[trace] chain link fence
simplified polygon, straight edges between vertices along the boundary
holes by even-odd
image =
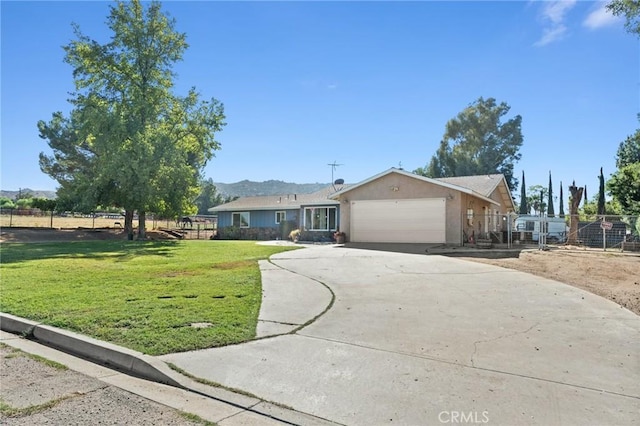
[[[640,217],[624,215],[577,215],[576,220],[577,224],[572,235],[571,220],[568,215],[563,217],[540,215],[518,215],[513,213],[505,215],[474,215],[472,219],[466,216],[463,220],[463,245],[470,247],[535,247],[542,248],[555,245],[569,245],[584,248],[599,249],[603,250],[640,251]]]

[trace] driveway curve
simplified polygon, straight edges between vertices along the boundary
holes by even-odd
[[[565,425],[570,424],[636,424],[640,416],[640,317],[603,298],[567,285],[528,274],[453,258],[350,249],[337,246],[322,246],[276,254],[270,260],[288,280],[305,282],[306,291],[315,291],[323,300],[314,310],[326,302],[327,293],[318,286],[327,285],[336,297],[330,310],[297,332],[234,346],[161,356],[197,377],[253,393],[261,397],[337,423],[353,425],[390,424],[414,425],[460,423]],[[301,312],[294,299],[289,298],[283,309]]]

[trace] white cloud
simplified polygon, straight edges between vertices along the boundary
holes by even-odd
[[[543,23],[543,36],[534,44],[537,46],[543,46],[558,40],[562,39],[567,31],[567,28],[564,24],[566,15],[576,4],[578,0],[565,0],[561,1],[544,1],[541,13],[541,19]]]
[[[621,21],[621,18],[615,16],[608,11],[606,9],[607,2],[599,2],[598,7],[594,10],[591,11],[587,17],[583,22],[583,26],[593,30],[612,25],[616,24]]]
[[[575,0],[562,0],[560,1],[551,1],[545,2],[545,6],[543,9],[543,17],[548,19],[554,24],[560,24],[564,21],[565,15],[568,11],[574,7],[577,1]]]
[[[563,38],[565,33],[567,29],[564,25],[560,24],[552,27],[546,28],[543,30],[543,34],[541,38],[533,45],[537,46],[543,46],[559,40]]]

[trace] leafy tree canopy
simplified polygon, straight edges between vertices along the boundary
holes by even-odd
[[[175,21],[162,14],[160,2],[152,2],[144,5],[138,0],[128,2],[119,1],[111,8],[107,24],[112,33],[110,42],[102,44],[88,37],[75,27],[76,40],[65,46],[65,61],[72,66],[76,91],[70,101],[75,107],[68,118],[57,112],[50,122],[38,122],[41,136],[49,141],[54,156],[40,155],[41,168],[61,184],[60,203],[75,204],[81,209],[92,208],[99,204],[121,207],[127,211],[126,217],[133,217],[133,211],[139,211],[139,238],[144,238],[145,213],[150,211],[167,216],[176,216],[194,208],[193,201],[198,195],[202,169],[220,146],[214,135],[225,125],[223,105],[214,98],[203,102],[194,87],[185,97],[173,94],[173,65],[182,58],[187,47],[186,34],[175,31]]]
[[[633,215],[640,215],[640,129],[633,135],[626,138],[619,146],[616,157],[616,165],[618,169],[611,177],[606,186],[608,190],[621,207],[622,213]]]
[[[617,16],[624,16],[626,20],[625,26],[628,32],[636,34],[640,36],[640,2],[637,0],[612,0],[607,6],[607,10]]]
[[[626,140],[620,143],[617,151],[616,158],[616,167],[621,168],[631,164],[640,162],[640,128],[634,134],[627,137]]]
[[[8,209],[15,208],[15,204],[14,201],[7,197],[2,196],[1,198],[0,196],[0,208],[6,208]]]
[[[225,196],[217,191],[217,189],[211,178],[203,180],[201,184],[201,191],[199,196],[195,200],[195,205],[196,205],[198,214],[205,215],[210,214],[208,209],[231,201],[237,197]]]
[[[521,159],[519,151],[523,141],[521,126],[521,116],[517,116],[502,122],[503,117],[509,112],[510,106],[503,102],[498,104],[494,98],[485,99],[480,97],[446,124],[444,136],[436,153],[426,167],[417,169],[413,172],[430,177],[444,177],[489,174],[503,174],[512,192],[517,186],[517,180],[514,176],[514,163]]]
[[[586,220],[593,220],[593,216],[594,217],[599,214],[598,211],[598,205],[597,200],[593,199],[590,201],[584,202],[582,206],[579,211],[580,217]],[[611,215],[622,215],[622,209],[620,204],[617,200],[614,199],[605,201],[605,208],[606,214]]]
[[[543,213],[547,211],[547,205],[549,197],[549,193],[548,188],[541,185],[533,185],[528,188],[527,193],[527,202],[528,206],[532,207],[535,213],[536,214]]]

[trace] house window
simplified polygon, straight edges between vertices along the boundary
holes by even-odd
[[[232,213],[232,226],[242,228],[249,228],[250,222],[250,213],[248,212],[239,212],[235,213],[236,212]]]
[[[275,222],[276,224],[280,224],[282,222],[286,221],[286,212],[284,211],[276,211],[275,214]]]
[[[334,207],[321,207],[317,208],[305,208],[305,229],[312,231],[332,231],[337,229],[337,209]]]

